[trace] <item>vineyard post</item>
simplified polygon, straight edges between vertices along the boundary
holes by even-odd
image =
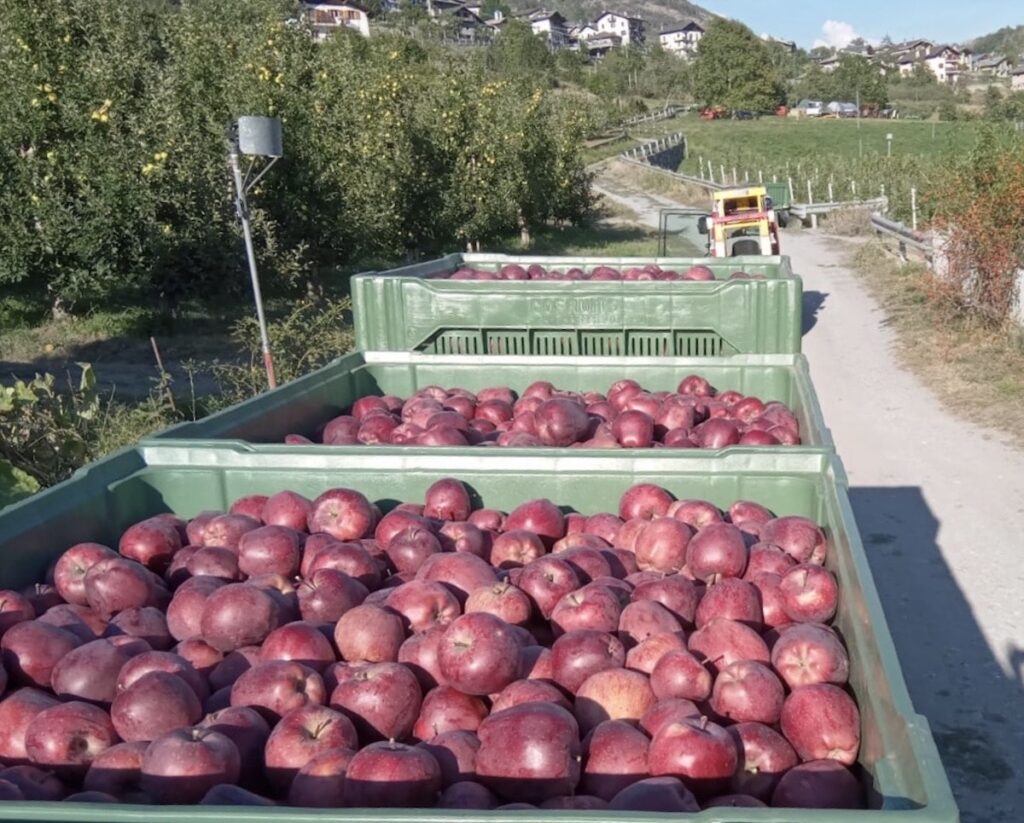
[[[828,186],[828,202],[834,202],[833,188],[833,184],[830,179]]]
[[[812,184],[810,178],[807,181],[807,187],[808,205],[813,205]],[[817,229],[817,215],[813,212],[811,215],[811,229]]]
[[[912,229],[916,231],[918,226],[917,207],[917,202],[916,187],[912,187],[911,192],[912,225]]]
[[[763,170],[758,169],[758,178],[759,184],[763,184],[764,181],[763,176]]]
[[[733,166],[733,177],[734,185],[738,184],[738,175],[736,166]]]
[[[880,193],[882,198],[886,198],[886,190],[884,182],[880,187]],[[888,213],[888,205],[887,200],[883,207]]]
[[[720,180],[724,183],[726,180],[726,176],[724,164],[720,164]]]
[[[851,191],[854,199],[856,199],[857,193],[856,180],[851,180]]]
[[[793,182],[793,178],[790,176],[788,179],[788,183],[790,198],[790,202],[794,202],[795,200],[794,186]]]

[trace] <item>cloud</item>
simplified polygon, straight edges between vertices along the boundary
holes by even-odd
[[[827,47],[836,49],[844,47],[860,36],[852,24],[843,21],[827,20],[822,26],[822,37],[814,40],[814,47]]]

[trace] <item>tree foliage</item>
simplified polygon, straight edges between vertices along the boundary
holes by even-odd
[[[706,105],[723,106],[730,109],[747,109],[760,112],[769,112],[783,100],[782,87],[766,44],[745,26],[733,20],[718,19],[709,26],[697,49],[697,56],[693,65],[693,90],[696,97]]]
[[[225,150],[228,125],[242,113],[280,115],[285,134],[285,156],[252,194],[251,205],[261,269],[269,292],[298,288],[314,278],[319,270],[369,259],[390,260],[450,249],[458,243],[489,240],[551,220],[577,220],[589,210],[579,113],[558,103],[552,93],[553,57],[537,37],[503,39],[490,66],[472,51],[448,49],[399,34],[380,33],[368,40],[347,29],[316,45],[288,0],[210,0],[121,2],[117,0],[0,0],[0,273],[0,291],[40,305],[82,312],[92,306],[161,300],[172,306],[185,297],[239,292],[247,286]]]
[[[816,65],[809,66],[795,86],[790,99],[794,102],[806,98],[831,101],[855,102],[859,99],[861,105],[882,108],[888,104],[889,96],[887,82],[877,66],[873,65],[863,56],[844,54],[839,58],[838,65],[830,72],[826,72]]]

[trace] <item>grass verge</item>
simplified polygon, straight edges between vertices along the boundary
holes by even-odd
[[[901,264],[876,243],[868,243],[855,253],[853,262],[869,290],[885,310],[898,339],[898,355],[903,364],[917,373],[954,413],[1004,433],[1018,446],[1024,446],[1024,330],[995,330],[979,323],[960,307],[950,306],[933,299],[932,275],[923,264]]]

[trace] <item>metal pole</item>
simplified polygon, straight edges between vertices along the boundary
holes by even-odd
[[[236,209],[242,224],[261,338],[262,350],[269,388],[273,390],[277,386],[258,275],[252,238],[248,207],[240,168],[237,142],[233,139],[230,144],[229,159],[237,192]]]

